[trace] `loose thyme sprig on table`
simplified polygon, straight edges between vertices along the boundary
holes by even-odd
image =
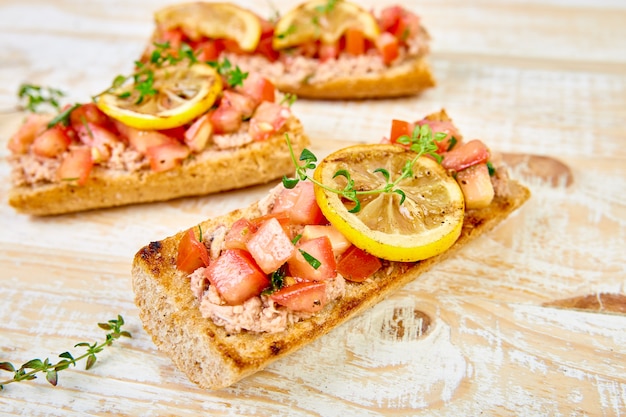
[[[13,372],[13,378],[4,381],[0,381],[0,390],[4,389],[4,386],[11,383],[32,380],[37,378],[36,374],[41,372],[46,374],[46,379],[51,385],[56,386],[58,381],[58,372],[68,368],[71,365],[76,366],[77,362],[86,358],[87,359],[85,369],[90,369],[95,364],[97,359],[96,354],[100,353],[105,347],[113,344],[114,340],[124,337],[132,337],[128,331],[122,329],[124,322],[122,315],[118,315],[116,319],[109,320],[107,323],[98,323],[99,328],[110,332],[106,334],[106,340],[99,344],[95,342],[92,344],[85,342],[78,343],[73,347],[84,347],[88,350],[83,354],[75,358],[70,352],[64,352],[58,356],[62,359],[55,363],[51,363],[49,357],[42,361],[41,359],[33,359],[25,363],[16,369],[12,363],[8,362],[0,362],[0,370]]]
[[[416,156],[405,164],[399,177],[392,181],[389,171],[383,168],[377,168],[372,172],[381,174],[385,181],[385,185],[378,189],[362,191],[354,189],[355,184],[348,170],[342,169],[334,173],[333,178],[341,176],[345,178],[347,182],[343,189],[336,189],[322,184],[309,175],[307,171],[316,169],[317,158],[311,151],[304,148],[298,160],[303,162],[302,166],[296,159],[288,134],[286,139],[296,171],[294,178],[283,177],[282,181],[285,188],[294,188],[298,182],[308,180],[327,191],[335,193],[352,202],[356,205],[348,211],[355,214],[361,210],[361,203],[357,196],[361,195],[387,193],[395,193],[401,196],[400,205],[404,202],[406,195],[399,185],[401,181],[413,175],[413,165],[423,155],[430,155],[440,163],[442,158],[437,152],[438,148],[436,142],[444,139],[448,135],[442,132],[433,133],[429,125],[425,124],[415,127],[411,136],[405,135],[398,138],[398,143],[407,146],[411,151],[416,152]]]
[[[21,84],[18,90],[18,98],[26,102],[19,107],[34,113],[39,111],[42,106],[48,105],[58,111],[60,110],[60,100],[65,94],[63,91],[49,87],[44,87],[31,84]]]

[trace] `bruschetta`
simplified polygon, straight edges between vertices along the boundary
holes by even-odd
[[[290,105],[267,79],[257,74],[244,72],[227,61],[216,62],[213,66],[198,61],[182,49],[171,55],[162,48],[154,51],[148,63],[139,65],[129,77],[117,77],[110,89],[94,97],[93,102],[68,105],[57,114],[30,114],[8,143],[12,173],[12,187],[9,194],[9,203],[19,212],[39,216],[60,214],[92,209],[166,200],[187,196],[204,195],[269,182],[289,173],[292,168],[289,151],[284,140],[285,132],[293,137],[296,148],[301,149],[309,143],[300,122],[291,112]]]
[[[230,385],[318,338],[381,300],[503,221],[530,197],[528,189],[508,177],[506,169],[491,152],[475,158],[474,145],[467,148],[450,119],[442,112],[413,123],[410,134],[399,134],[399,122],[382,144],[358,145],[336,151],[318,163],[310,152],[303,151],[294,177],[285,179],[264,198],[250,206],[220,217],[210,219],[168,238],[150,243],[138,251],[133,262],[132,282],[141,321],[156,345],[195,383],[204,388],[219,389]],[[488,187],[481,176],[457,179],[460,173],[479,166],[488,167]],[[438,141],[430,141],[424,157],[424,143],[417,143],[434,132]],[[444,168],[437,159],[453,161],[454,167]],[[305,172],[315,169],[312,177]],[[468,191],[460,186],[464,181]]]
[[[244,70],[258,72],[272,81],[279,90],[305,98],[324,99],[356,99],[392,97],[414,95],[436,84],[427,59],[429,52],[429,36],[418,15],[406,8],[398,5],[384,7],[374,12],[364,9],[356,3],[343,0],[311,0],[269,20],[262,18],[252,11],[230,3],[197,2],[177,4],[158,10],[155,14],[155,29],[144,57],[148,56],[154,43],[167,43],[177,49],[182,43],[189,45],[202,59],[211,60],[226,57]]]

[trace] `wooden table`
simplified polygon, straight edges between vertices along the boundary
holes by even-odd
[[[518,160],[512,173],[531,187],[533,198],[504,224],[374,308],[298,352],[230,388],[215,392],[203,391],[188,381],[154,346],[138,319],[130,282],[130,266],[133,255],[143,245],[259,198],[269,186],[205,197],[41,219],[16,214],[5,202],[9,186],[6,141],[23,116],[12,111],[1,115],[0,212],[0,360],[19,364],[36,357],[54,359],[63,351],[81,352],[74,344],[99,340],[105,335],[95,324],[122,315],[132,336],[103,351],[95,367],[85,372],[83,364],[60,373],[57,388],[39,380],[9,385],[0,394],[0,413],[29,416],[60,415],[175,415],[338,416],[417,415],[442,416],[513,415],[622,416],[626,414],[626,24],[626,5],[616,0],[539,1],[487,0],[476,1],[425,0],[404,3],[422,16],[432,35],[432,61],[439,86],[418,97],[394,100],[331,103],[298,101],[293,108],[314,141],[313,151],[324,153],[350,141],[377,141],[388,132],[391,118],[415,120],[444,106],[467,137],[480,137],[500,152],[555,156],[570,167],[572,184],[549,164],[547,174]],[[0,0],[0,110],[10,110],[15,104],[18,85],[23,82],[57,87],[69,93],[68,101],[85,100],[108,85],[115,75],[129,71],[153,29],[152,12],[171,2],[142,0],[56,0]],[[239,2],[267,17],[271,14],[270,2]],[[278,10],[287,10],[293,2],[273,1]]]

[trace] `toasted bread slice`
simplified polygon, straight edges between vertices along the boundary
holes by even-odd
[[[295,148],[301,150],[309,144],[309,139],[304,133],[300,121],[292,115],[280,131],[265,141],[253,142],[240,147],[224,150],[207,149],[172,170],[159,172],[144,170],[133,172],[110,170],[98,166],[94,167],[86,184],[78,187],[66,182],[16,186],[9,191],[9,204],[22,213],[41,216],[61,214],[92,209],[168,200],[188,196],[203,195],[270,182],[292,172],[293,166],[290,154],[284,135],[288,134]]]
[[[324,82],[314,83],[303,83],[296,85],[282,83],[280,79],[275,80],[277,88],[286,93],[291,93],[303,98],[336,100],[350,99],[387,98],[407,96],[418,94],[429,88],[434,87],[436,83],[426,56],[421,56],[404,61],[400,64],[388,67],[383,72],[353,76],[349,74],[336,77]]]
[[[263,45],[253,52],[231,51],[227,49],[218,53],[217,59],[227,58],[232,64],[238,66],[244,71],[257,72],[270,80],[280,91],[311,99],[340,100],[401,97],[418,94],[437,85],[428,60],[430,35],[424,26],[420,25],[414,47],[402,46],[403,50],[395,60],[389,64],[383,64],[381,55],[366,53],[355,58],[341,52],[335,59],[323,60],[316,58],[306,58],[298,48],[289,48],[282,50],[273,50],[271,46]],[[155,17],[156,27],[151,36],[150,44],[146,48],[142,57],[144,61],[148,59],[154,43],[164,43],[173,31],[179,31],[183,41],[193,43],[210,38],[213,29],[206,17],[210,16],[214,6],[220,4],[232,7],[231,3],[191,2],[166,7],[157,11]],[[236,6],[246,15],[255,12]],[[409,49],[415,50],[409,53]]]
[[[146,330],[160,350],[170,356],[177,367],[202,388],[217,389],[229,386],[244,377],[262,369],[275,360],[296,350],[321,336],[385,298],[393,291],[403,286],[501,222],[530,197],[529,189],[508,178],[505,168],[497,170],[496,196],[488,208],[466,211],[461,236],[451,249],[437,256],[415,263],[384,262],[384,266],[371,278],[362,283],[346,282],[346,294],[312,317],[291,325],[284,331],[276,333],[257,333],[246,331],[232,334],[201,315],[197,299],[191,291],[188,278],[176,268],[178,245],[185,231],[160,241],[153,242],[141,249],[135,256],[132,271],[132,281],[140,317]],[[221,217],[208,220],[198,225],[204,231],[204,236],[211,236],[211,232],[222,226],[228,227],[241,217],[253,218],[262,214],[259,202]]]

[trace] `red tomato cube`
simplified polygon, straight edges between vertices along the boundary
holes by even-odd
[[[315,198],[314,190],[314,186],[311,182],[305,181],[301,181],[292,189],[284,189],[277,198],[272,211],[274,213],[285,212],[289,217],[292,224],[319,224],[325,219]]]
[[[393,35],[387,32],[383,32],[376,41],[376,45],[383,58],[383,62],[387,65],[391,64],[399,55],[399,42],[397,38]]]
[[[255,225],[247,219],[241,218],[235,222],[225,236],[224,246],[228,249],[247,249],[246,244],[252,235],[257,230],[257,226]]]
[[[208,114],[205,114],[200,117],[184,132],[183,139],[184,142],[192,152],[200,152],[205,149],[213,133],[213,127]]]
[[[196,238],[195,234],[193,229],[189,229],[183,236],[178,246],[177,265],[177,269],[189,274],[201,267],[205,267],[209,265],[209,255],[206,246]]]
[[[349,54],[355,56],[361,55],[365,53],[365,39],[364,35],[362,31],[358,29],[348,28],[345,33],[345,51]]]
[[[355,246],[351,246],[337,261],[337,270],[345,279],[356,282],[362,282],[381,268],[382,264],[379,258],[366,252]]]
[[[82,146],[71,149],[70,151],[63,159],[60,166],[57,171],[57,176],[60,180],[68,182],[74,185],[84,185],[87,180],[93,165],[90,148],[86,146]]]
[[[392,123],[391,130],[389,138],[391,143],[397,143],[398,138],[405,135],[410,138],[412,136],[415,124],[400,120],[394,119],[393,118]]]
[[[267,274],[275,271],[289,259],[295,251],[295,247],[277,219],[271,218],[261,224],[258,229],[250,238],[246,243],[246,247],[260,268]]]
[[[225,251],[213,262],[209,266],[205,271],[205,275],[209,281],[215,288],[221,297],[230,305],[236,305],[241,304],[248,299],[259,294],[271,284],[266,274],[261,271],[248,252],[237,249],[230,249]]]
[[[337,274],[335,257],[333,252],[331,243],[328,237],[324,236],[300,243],[296,246],[296,250],[291,258],[287,261],[289,268],[290,275],[310,281],[320,281],[335,278]]]
[[[301,282],[283,288],[278,291],[273,293],[270,298],[277,303],[284,306],[293,311],[298,311],[314,313],[321,310],[326,303],[326,282]]]
[[[176,141],[172,142],[172,143],[149,147],[146,151],[146,155],[150,163],[151,169],[156,172],[166,171],[174,168],[180,165],[181,161],[188,157],[190,154],[190,149],[186,146]]]
[[[210,113],[210,118],[213,129],[216,134],[224,134],[238,131],[242,123],[242,113],[236,109],[227,104],[221,105],[216,110]]]
[[[268,79],[255,72],[251,72],[243,82],[243,86],[237,88],[237,90],[250,97],[256,101],[256,103],[261,103],[262,101],[275,102],[275,86]]]
[[[50,158],[53,158],[61,154],[67,150],[71,142],[70,138],[63,127],[57,125],[45,131],[35,138],[32,146],[33,152],[37,155]]]
[[[477,138],[459,146],[455,146],[451,151],[443,154],[443,159],[441,165],[446,169],[458,172],[469,167],[477,164],[484,163],[488,160],[490,155],[488,149],[484,143]]]
[[[302,231],[301,241],[306,241],[325,236],[330,240],[333,252],[336,257],[346,251],[351,245],[347,238],[332,225],[305,225]]]
[[[33,114],[29,114],[24,122],[19,128],[17,132],[11,137],[8,143],[8,147],[11,152],[15,154],[23,154],[28,152],[30,146],[38,135],[44,132],[47,128],[47,124],[52,120],[52,116],[34,113]]]
[[[250,120],[249,133],[254,141],[261,141],[266,140],[275,133],[279,131],[290,116],[290,110],[276,103],[263,100],[257,108],[253,116]]]

